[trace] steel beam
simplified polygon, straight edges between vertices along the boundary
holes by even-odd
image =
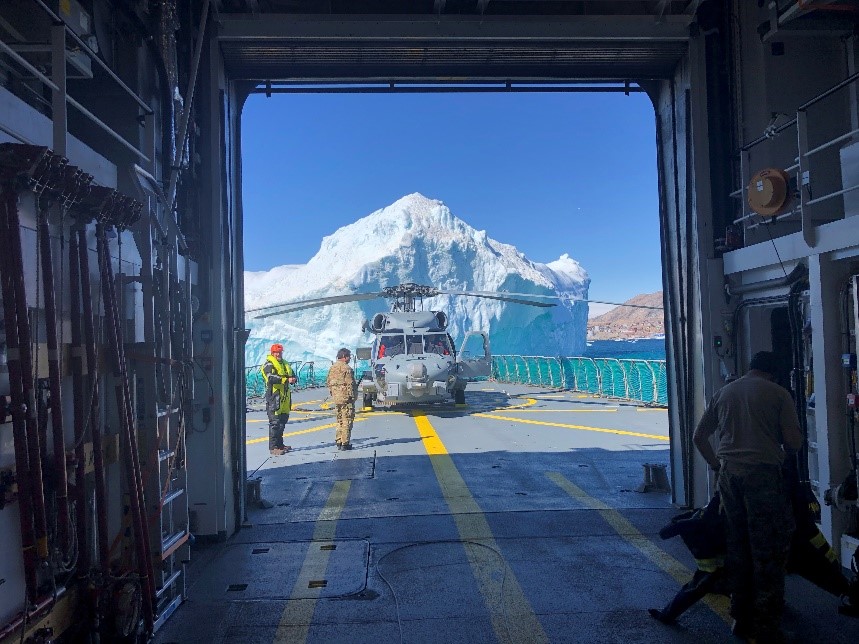
[[[665,15],[657,24],[652,16],[572,16],[532,17],[527,16],[393,15],[343,16],[271,14],[256,16],[244,14],[220,14],[218,39],[225,41],[294,40],[298,41],[317,40],[337,41],[388,40],[392,42],[424,41],[450,44],[459,41],[531,41],[535,43],[546,40],[557,42],[593,41],[684,42],[688,40],[692,17],[688,15]]]

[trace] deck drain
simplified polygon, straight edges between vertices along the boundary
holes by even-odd
[[[327,580],[311,580],[308,584],[308,588],[314,589],[315,588],[325,588],[327,585]]]
[[[516,492],[515,495],[523,496],[527,496],[527,493],[525,492]]]
[[[227,589],[228,592],[237,592],[244,591],[248,588],[248,584],[230,584]]]
[[[391,473],[398,471],[395,469],[389,469],[387,470],[386,471],[386,472]]]
[[[336,544],[327,544],[329,545],[324,545],[320,546],[320,550],[325,551],[332,551],[336,549]]]
[[[386,499],[389,501],[392,501],[399,500],[399,497],[391,497]]]
[[[270,551],[270,548],[255,548],[252,550],[252,554],[261,554],[266,553]]]

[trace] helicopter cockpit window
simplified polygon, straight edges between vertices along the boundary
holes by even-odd
[[[378,347],[377,358],[381,359],[393,357],[404,353],[404,339],[402,335],[385,334],[381,336]]]
[[[419,354],[423,354],[423,340],[422,336],[418,335],[407,335],[406,339],[408,350],[409,355]]]
[[[428,334],[424,335],[424,352],[440,355],[451,355],[451,349],[448,337],[446,334],[439,333],[437,334]]]

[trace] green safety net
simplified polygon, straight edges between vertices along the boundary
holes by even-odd
[[[492,379],[501,382],[549,387],[644,403],[656,406],[668,406],[666,362],[662,360],[504,355],[492,355]],[[323,386],[331,363],[299,362],[289,362],[298,379],[294,389],[303,389]],[[259,365],[246,369],[245,379],[248,399],[263,398],[265,391],[265,385]],[[353,367],[358,380],[371,369],[370,361],[358,361]]]
[[[569,357],[522,356],[515,355],[492,355],[492,379],[496,381],[556,388],[614,398],[635,401],[658,406],[668,406],[666,362],[661,360]]]

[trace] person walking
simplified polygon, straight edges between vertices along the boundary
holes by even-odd
[[[803,438],[793,399],[788,391],[772,381],[778,365],[776,354],[770,352],[760,352],[753,355],[747,375],[726,385],[713,396],[693,435],[694,444],[710,466],[719,473],[717,483],[725,516],[727,541],[725,565],[732,593],[731,610],[734,634],[758,642],[782,642],[781,620],[784,600],[785,565],[795,523],[782,468],[786,450],[793,453],[801,447]],[[709,440],[714,434],[718,446],[714,449]]]
[[[267,414],[269,423],[269,449],[271,455],[280,456],[292,449],[283,443],[283,435],[291,409],[291,396],[290,385],[294,384],[297,380],[291,367],[282,357],[283,353],[283,344],[275,343],[270,347],[270,352],[261,368],[266,387],[265,397]]]
[[[351,432],[354,420],[355,411],[354,406],[356,395],[356,383],[353,370],[349,365],[351,354],[347,348],[341,348],[338,352],[334,363],[328,373],[326,381],[332,400],[335,405],[337,421],[336,437],[335,441],[338,450],[351,450]]]
[[[688,581],[663,609],[648,609],[650,615],[662,623],[672,624],[689,608],[709,593],[728,594],[724,571],[725,545],[724,522],[720,514],[720,498],[717,492],[705,506],[697,510],[685,512],[671,519],[670,523],[661,529],[658,534],[663,540],[679,535],[695,559],[697,567],[692,579]]]

